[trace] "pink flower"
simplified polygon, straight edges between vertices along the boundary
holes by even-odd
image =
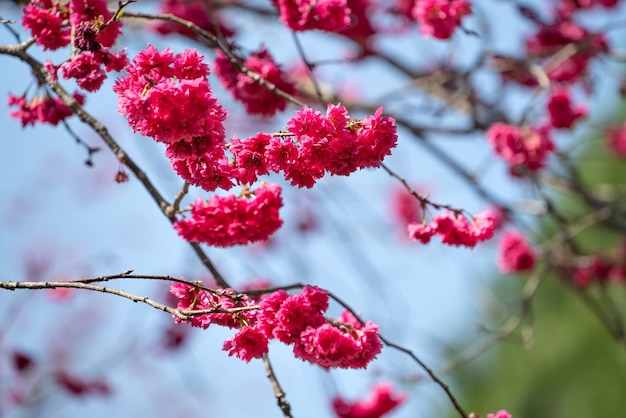
[[[108,9],[107,0],[71,0],[71,9],[70,22],[72,26],[77,27],[84,22],[94,23],[99,30],[99,25],[98,21],[101,19],[103,23],[109,21],[113,15]],[[104,30],[100,31],[95,39],[98,42],[104,47],[112,47],[117,38],[121,33],[121,22],[118,21],[113,23],[105,28]]]
[[[423,223],[410,222],[407,227],[409,238],[415,241],[419,241],[425,244],[429,243],[431,238],[435,235],[436,231],[431,224],[427,225]]]
[[[418,0],[415,4],[412,10],[412,16],[420,25],[420,31],[422,34],[432,36],[439,39],[447,39],[451,37],[457,27],[461,26],[461,19],[466,16],[472,14],[471,5],[467,0]]]
[[[215,35],[219,34],[227,38],[231,37],[235,34],[232,29],[224,25],[220,16],[218,13],[208,13],[205,5],[202,0],[164,0],[159,2],[159,11],[163,14],[171,14],[190,22],[210,33]],[[193,39],[199,38],[198,34],[191,30],[179,24],[163,20],[158,20],[153,23],[152,28],[163,35],[174,33],[178,33]],[[215,23],[217,23],[217,30]]]
[[[52,0],[36,0],[24,7],[21,21],[25,28],[29,30],[36,39],[36,43],[43,46],[44,50],[54,50],[69,45],[71,29],[63,25],[64,20],[68,19],[68,10]]]
[[[270,134],[258,133],[252,137],[244,139],[232,138],[229,145],[229,149],[235,157],[234,166],[237,173],[237,177],[240,183],[252,183],[257,180],[257,176],[268,174],[268,164],[264,154],[272,138]]]
[[[373,387],[370,396],[366,399],[353,402],[348,402],[340,397],[335,397],[332,402],[333,409],[337,418],[380,418],[386,415],[395,409],[405,401],[406,395],[398,393],[393,393],[393,386],[389,383],[382,383]]]
[[[174,227],[181,237],[190,242],[198,242],[220,247],[226,247],[267,240],[283,223],[279,216],[279,210],[282,206],[281,187],[274,184],[264,184],[248,195],[249,199],[245,198],[238,198],[233,195],[225,196],[214,196],[204,203],[199,197],[196,203],[192,204],[191,219],[182,219],[175,222]]]
[[[248,326],[243,326],[234,337],[225,341],[223,345],[223,350],[228,351],[230,356],[235,356],[248,363],[252,358],[261,358],[269,351],[268,340],[264,333],[258,329]]]
[[[495,413],[496,414],[489,413],[486,418],[512,418],[512,415],[510,414],[505,410],[501,410]]]
[[[613,152],[615,156],[622,158],[626,158],[626,122],[625,124],[609,127],[606,132],[606,137],[607,143],[609,150]]]
[[[547,158],[554,149],[554,145],[549,137],[547,129],[538,129],[522,127],[500,123],[496,123],[490,127],[486,134],[487,138],[491,143],[496,154],[504,159],[508,163],[512,176],[520,176],[529,171],[533,172],[538,170],[544,166]]]
[[[507,231],[502,237],[499,244],[499,248],[498,265],[501,271],[506,274],[529,271],[533,269],[536,261],[537,256],[521,232]]]
[[[63,120],[73,115],[73,113],[63,102],[60,98],[52,98],[47,95],[36,97],[27,102],[24,96],[18,97],[9,92],[8,106],[18,106],[20,110],[10,111],[9,116],[22,122],[22,126],[33,125],[37,122],[44,124],[48,123],[55,126]],[[78,93],[74,93],[73,97],[81,106],[85,101],[85,97]]]
[[[325,369],[334,368],[364,368],[382,351],[382,343],[378,335],[378,325],[372,322],[367,322],[364,326],[359,322],[348,312],[344,311],[339,319],[330,323],[325,323],[318,327],[309,327],[301,334],[299,340],[294,343],[294,355],[303,360],[320,366]]]
[[[550,97],[547,107],[550,117],[550,125],[555,128],[569,129],[580,119],[586,117],[587,113],[587,110],[585,106],[573,106],[568,90],[564,88],[558,88],[553,91]]]
[[[133,130],[165,144],[170,144],[181,141],[191,142],[194,138],[201,137],[212,143],[217,147],[223,147],[225,136],[223,122],[226,117],[226,112],[212,95],[210,86],[206,78],[209,73],[208,66],[202,62],[203,57],[194,50],[186,50],[182,53],[174,55],[168,48],[160,54],[151,44],[135,57],[132,64],[126,67],[129,76],[117,79],[113,88],[118,96],[118,112],[126,117]]]
[[[346,0],[273,0],[274,5],[278,8],[280,15],[279,20],[285,23],[286,26],[294,31],[304,31],[317,29],[330,32],[338,32],[347,27],[350,23],[350,10],[347,6]]]
[[[246,74],[239,71],[219,49],[215,59],[215,71],[223,86],[228,89],[232,96],[243,104],[247,113],[271,116],[278,112],[286,109],[287,101],[265,87]],[[262,48],[248,56],[244,63],[246,68],[285,93],[292,95],[296,92],[295,86],[288,80],[286,75],[276,63],[268,51]]]

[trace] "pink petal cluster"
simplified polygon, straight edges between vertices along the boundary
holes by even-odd
[[[291,134],[283,137],[273,137],[267,146],[265,155],[269,168],[273,171],[283,171],[287,180],[294,186],[310,188],[327,172],[333,175],[346,176],[359,169],[379,166],[384,157],[391,154],[391,149],[396,146],[397,138],[394,118],[382,116],[382,108],[378,108],[374,115],[367,116],[363,121],[351,120],[344,106],[329,104],[326,115],[309,108],[304,108],[287,122],[287,128]]]
[[[560,15],[564,16],[568,16],[579,10],[589,9],[596,7],[602,7],[608,9],[615,8],[618,4],[620,0],[561,0],[561,2],[558,6],[558,11]]]
[[[108,22],[113,15],[108,9],[106,0],[72,0],[67,4],[52,0],[32,0],[24,9],[21,21],[25,28],[29,30],[36,39],[36,43],[43,46],[44,50],[54,50],[69,45],[72,29],[78,36],[78,43],[81,44],[81,35],[85,33],[86,26],[82,23],[89,23],[95,30],[88,33],[93,34],[92,48],[97,48],[95,42],[101,46],[111,47],[121,32],[121,22],[114,22],[102,30],[100,29],[103,23]]]
[[[207,79],[210,70],[197,51],[188,49],[176,55],[169,48],[160,53],[150,44],[146,49],[139,52],[130,65],[125,68],[129,75],[117,79],[113,88],[118,97],[118,112],[126,117],[134,131],[169,145],[180,142],[189,143],[198,139],[209,144],[204,148],[217,149],[223,148],[225,141],[225,134],[223,122],[227,114],[213,95]]]
[[[162,14],[170,14],[190,22],[202,29],[214,35],[220,35],[228,38],[234,35],[234,31],[223,23],[220,14],[214,12],[208,13],[204,0],[161,0],[159,3],[159,12]],[[190,38],[195,39],[199,37],[197,33],[179,24],[164,20],[158,20],[153,23],[152,28],[163,35],[177,33]]]
[[[622,123],[624,124],[613,126],[608,128],[606,132],[606,139],[609,150],[613,152],[615,156],[622,158],[626,158],[626,123]]]
[[[346,0],[273,0],[274,5],[279,10],[280,16],[279,20],[283,22],[289,28],[294,31],[321,30],[329,32],[338,32],[347,27],[350,23],[350,9],[348,8]]]
[[[215,72],[222,84],[234,98],[243,104],[247,113],[271,116],[278,112],[286,109],[287,101],[261,85],[248,75],[239,71],[219,49],[215,59]],[[272,84],[277,88],[290,95],[295,94],[296,90],[292,82],[288,81],[286,75],[276,63],[271,55],[266,49],[263,48],[249,55],[244,62],[245,67],[250,71],[256,74],[262,79]]]
[[[423,210],[422,203],[417,199],[402,185],[392,189],[391,202],[391,209],[395,219],[403,225],[414,222],[417,222],[423,218]]]
[[[487,240],[493,237],[495,226],[496,217],[491,211],[485,211],[475,215],[471,223],[469,223],[464,215],[448,210],[434,217],[429,224],[413,222],[409,223],[407,227],[408,233],[410,238],[415,241],[419,241],[425,244],[429,242],[434,235],[439,235],[442,243],[454,246],[464,246],[472,248],[479,243]]]
[[[548,135],[548,129],[544,128],[530,128],[504,124],[499,122],[491,126],[486,133],[487,139],[491,142],[495,153],[506,161],[513,176],[521,176],[529,171],[532,172],[536,171],[543,167],[549,155],[554,149],[554,145]]]
[[[211,323],[238,329],[234,337],[225,341],[223,349],[247,362],[254,358],[260,358],[268,352],[268,342],[274,339],[293,346],[295,356],[328,369],[332,367],[349,368],[364,368],[383,348],[377,333],[378,326],[370,322],[363,325],[351,314],[344,312],[338,320],[327,322],[323,315],[329,305],[327,292],[315,286],[304,286],[301,293],[291,295],[283,290],[262,296],[259,306],[253,305],[256,301],[245,296],[236,294],[230,289],[215,291],[208,291],[180,283],[174,283],[169,291],[179,299],[177,308],[183,310],[228,309],[250,307],[250,310],[241,309],[233,313],[215,313],[193,316],[190,320],[192,325],[207,328]]]
[[[107,76],[106,72],[116,71],[119,72],[128,64],[128,60],[124,51],[114,53],[110,52],[108,48],[104,47],[93,52],[89,51],[85,51],[75,56],[71,60],[61,64],[60,69],[64,79],[74,78],[79,86],[85,90],[91,92],[98,90],[102,85]]]
[[[412,11],[412,17],[420,24],[420,32],[425,35],[432,36],[439,39],[447,39],[451,37],[457,27],[461,26],[461,22],[462,18],[472,14],[471,3],[466,0],[419,0],[414,5]]]
[[[227,247],[237,245],[242,245],[266,240],[281,227],[283,222],[279,215],[279,210],[282,206],[281,187],[275,184],[263,184],[252,193],[239,199],[235,195],[223,196],[214,196],[204,202],[199,197],[196,203],[191,205],[191,218],[178,220],[174,224],[175,229],[181,237],[190,242],[197,242],[220,247]]]
[[[294,355],[298,358],[320,366],[325,369],[336,368],[364,368],[382,351],[382,343],[378,335],[378,325],[369,321],[362,325],[349,311],[345,310],[337,320],[325,323],[318,327],[307,327],[305,331],[301,333],[298,341],[294,345]]]
[[[534,268],[537,256],[532,248],[527,241],[525,237],[521,232],[513,231],[507,231],[502,237],[499,243],[498,265],[501,271],[506,274],[529,271]]]
[[[569,90],[565,88],[557,88],[551,93],[547,107],[550,118],[550,125],[555,128],[564,129],[570,129],[580,119],[586,117],[587,113],[587,108],[582,105],[574,105],[571,100]]]
[[[608,44],[604,35],[592,33],[572,21],[566,19],[557,21],[548,25],[542,25],[536,34],[525,41],[528,57],[551,59],[561,49],[571,44],[576,45],[576,53],[564,59],[559,60],[558,64],[550,66],[547,70],[547,76],[552,82],[565,83],[574,82],[586,73],[590,60],[600,54],[608,51]]]
[[[394,410],[406,400],[406,395],[399,393],[394,393],[392,383],[382,383],[373,387],[369,397],[365,399],[352,402],[348,402],[340,397],[335,397],[332,402],[332,407],[337,418],[381,418]]]
[[[500,410],[494,414],[492,413],[487,414],[487,417],[485,418],[512,418],[512,415],[505,410]]]
[[[236,294],[232,289],[216,290],[207,290],[181,283],[175,282],[170,286],[170,293],[178,298],[177,309],[190,311],[209,310],[224,310],[249,306],[248,299],[243,295]],[[243,311],[236,313],[212,313],[193,316],[189,321],[192,326],[199,327],[206,329],[212,324],[238,329],[242,322],[249,322],[253,311]],[[183,322],[178,318],[174,318],[177,323]]]
[[[8,106],[15,106],[20,108],[9,113],[10,117],[20,120],[23,127],[37,123],[48,123],[56,126],[59,122],[73,115],[71,110],[64,104],[60,98],[52,98],[47,95],[36,97],[27,102],[25,96],[15,96],[9,92]],[[80,105],[84,104],[85,96],[75,92],[73,96]]]

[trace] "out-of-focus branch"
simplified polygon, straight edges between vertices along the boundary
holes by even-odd
[[[277,403],[282,412],[285,418],[292,418],[291,409],[290,405],[287,400],[284,392],[278,381],[273,369],[271,363],[267,354],[263,355],[263,361],[268,379],[270,380]]]

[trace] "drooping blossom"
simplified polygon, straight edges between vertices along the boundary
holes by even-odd
[[[550,118],[550,125],[555,128],[564,129],[570,129],[580,119],[586,117],[587,113],[587,108],[583,105],[573,105],[569,92],[566,88],[558,88],[551,92],[547,107]]]
[[[474,216],[470,224],[464,215],[448,210],[447,210],[434,217],[430,223],[420,222],[412,222],[408,224],[407,229],[410,238],[415,241],[419,241],[425,244],[429,242],[432,237],[436,235],[440,237],[442,243],[454,246],[465,246],[471,248],[482,242],[492,238],[495,230],[495,215],[490,211],[484,211]]]
[[[25,28],[29,30],[36,39],[37,44],[43,46],[44,50],[54,50],[69,45],[71,31],[70,27],[62,25],[68,17],[68,9],[64,7],[58,2],[51,0],[34,0],[24,7],[21,21]]]
[[[472,14],[471,3],[466,0],[418,0],[414,5],[412,11],[412,16],[420,24],[420,32],[425,35],[434,37],[440,39],[447,39],[451,37],[457,27],[461,26],[461,22],[462,18]]]
[[[332,402],[332,407],[337,418],[381,418],[394,410],[405,401],[406,397],[403,393],[395,393],[391,383],[382,383],[374,386],[371,391],[370,395],[364,399],[350,402],[339,396],[335,397]]]
[[[304,108],[288,121],[287,128],[292,135],[272,138],[266,148],[266,156],[268,165],[272,171],[283,171],[287,180],[294,186],[310,188],[327,172],[333,175],[346,176],[359,169],[371,167],[379,167],[382,160],[390,154],[397,141],[396,128],[394,118],[382,116],[382,108],[377,109],[374,115],[367,116],[363,121],[349,119],[345,106],[328,104],[326,116],[310,108]]]
[[[279,215],[279,210],[282,206],[281,187],[275,184],[264,184],[252,192],[240,198],[233,195],[223,196],[216,195],[204,202],[199,198],[191,207],[191,217],[182,219],[175,222],[174,227],[178,234],[186,240],[221,247],[226,247],[267,240],[275,232],[279,229],[283,222]]]
[[[9,92],[8,106],[15,106],[20,108],[9,113],[10,117],[21,121],[23,127],[37,123],[56,125],[67,118],[74,114],[59,97],[52,98],[47,95],[32,98],[29,102],[24,96],[15,96]],[[73,97],[81,106],[85,101],[85,97],[79,93],[74,93]]]
[[[491,143],[496,154],[504,159],[509,166],[510,171],[513,176],[520,176],[524,174],[528,171],[533,172],[539,170],[544,166],[549,155],[554,149],[554,145],[551,140],[547,128],[533,128],[510,125],[498,122],[490,127],[486,133],[487,138]]]
[[[378,335],[378,325],[369,321],[362,325],[349,311],[344,311],[336,321],[327,322],[317,327],[308,327],[300,335],[299,339],[295,342],[293,350],[296,357],[308,362],[318,365],[325,369],[334,368],[351,368],[355,369],[364,368],[382,351],[382,343]]]
[[[100,88],[107,76],[105,72],[116,71],[121,71],[124,66],[128,64],[128,60],[124,51],[116,53],[111,53],[108,48],[102,48],[94,52],[86,51],[79,54],[61,65],[60,69],[64,79],[74,78],[80,87],[90,92],[94,92]]]
[[[347,0],[273,0],[273,3],[278,10],[280,14],[279,20],[283,22],[287,27],[294,31],[321,30],[329,32],[338,32],[347,27],[350,23],[350,10],[347,5]]]
[[[257,358],[261,358],[268,352],[269,348],[268,346],[269,342],[264,332],[257,328],[245,326],[238,331],[234,337],[225,341],[223,345],[223,350],[229,352],[229,356],[235,356],[248,363],[252,359]]]
[[[485,418],[512,418],[512,415],[505,410],[500,410],[494,414],[492,413],[487,414],[487,417]]]
[[[615,156],[622,158],[626,158],[626,123],[609,127],[606,131],[606,139],[609,150],[612,151]]]
[[[501,238],[499,244],[498,265],[501,271],[506,274],[529,271],[534,268],[537,257],[535,252],[527,241],[525,237],[521,232],[515,231],[507,231]]]
[[[399,186],[391,189],[391,208],[394,218],[403,225],[413,222],[416,222],[421,220],[423,216],[423,210],[422,203],[405,188],[407,187]]]
[[[219,49],[215,59],[215,72],[222,84],[236,100],[243,104],[247,113],[267,116],[271,116],[278,112],[286,109],[287,101],[260,84],[247,74],[240,72]],[[292,82],[288,80],[286,75],[267,50],[262,48],[248,56],[243,63],[247,69],[275,87],[290,95],[295,94],[296,90]]]
[[[197,138],[202,138],[214,148],[224,147],[225,141],[225,134],[223,122],[227,114],[213,95],[207,79],[209,68],[203,61],[203,56],[196,51],[188,49],[176,55],[169,48],[159,53],[154,46],[150,45],[145,49],[139,52],[131,64],[125,68],[129,75],[117,79],[113,88],[118,97],[118,112],[126,117],[134,131],[169,145],[183,141],[188,143]]]
[[[347,6],[350,11],[349,19],[350,23],[338,33],[352,40],[362,48],[358,57],[365,57],[375,52],[372,43],[372,38],[377,34],[377,30],[372,24],[372,17],[375,17],[378,11],[377,9],[378,5],[371,0],[347,0]]]

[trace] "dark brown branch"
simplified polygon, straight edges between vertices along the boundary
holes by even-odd
[[[263,355],[263,361],[268,379],[270,380],[277,403],[282,412],[285,418],[292,418],[291,409],[290,404],[287,402],[285,394],[277,379],[267,354]]]

